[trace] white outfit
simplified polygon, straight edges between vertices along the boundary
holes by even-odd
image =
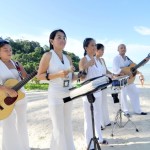
[[[71,112],[72,114],[72,102],[63,103],[63,98],[68,97],[69,97],[69,90],[67,89],[71,88],[72,74],[73,73],[69,73],[68,78],[58,78],[50,80],[49,83],[48,95],[49,111],[51,116],[52,122],[53,127],[51,144],[50,146],[50,150],[72,150],[76,149],[74,147],[72,131]],[[50,60],[49,65],[48,71],[50,74],[57,73],[60,71],[69,69],[70,67],[70,63],[68,59],[64,54],[63,57],[64,64],[62,63],[57,55],[54,51],[55,50],[51,50],[52,55]],[[69,85],[68,87],[64,87],[64,80],[69,80]]]
[[[128,109],[127,104],[128,106],[127,99],[127,95],[129,96],[134,112],[140,114],[141,112],[140,104],[139,99],[139,93],[137,88],[133,82],[132,84],[130,84],[126,86],[121,89],[121,98],[120,103],[121,101],[121,106],[122,110],[126,113],[128,113]],[[113,73],[115,74],[119,74],[121,72],[121,68],[123,67],[127,67],[128,66],[132,63],[131,60],[129,60],[126,56],[126,59],[124,60],[121,55],[118,55],[114,58],[113,63]]]
[[[102,142],[103,140],[101,130],[101,109],[100,111],[102,100],[102,93],[103,92],[99,91],[94,93],[93,94],[95,98],[95,102],[93,103],[94,111],[94,115],[95,127],[96,137],[99,138],[99,142]],[[93,136],[92,124],[91,115],[90,104],[87,98],[87,96],[83,96],[85,97],[82,97],[83,101],[84,115],[84,129],[86,144],[87,147],[90,141]],[[97,65],[93,65],[88,68],[87,75],[85,80],[87,80],[91,78],[97,77],[102,75],[100,70]],[[87,61],[89,61],[91,60],[89,56],[88,55],[84,56],[86,57]],[[90,147],[90,149],[93,149],[94,147],[93,141]]]
[[[27,126],[26,114],[27,104],[26,98],[24,98],[16,103],[14,109],[10,115],[10,116],[3,120],[2,123],[3,132],[2,139],[2,150],[29,150],[29,143],[28,139]],[[8,69],[6,65],[0,60],[0,83],[3,84],[4,84],[5,81],[12,78],[19,80],[20,80],[19,74],[17,70],[15,69]],[[23,90],[22,88],[21,90]]]
[[[105,127],[106,124],[107,126],[110,122],[108,109],[107,98],[107,91],[108,93],[107,88],[103,90],[102,91],[102,101],[100,111],[101,109],[101,123],[102,127]],[[100,58],[101,62],[97,59],[95,57],[98,67],[99,65],[100,70],[102,74],[102,75],[106,75],[106,72],[107,70],[104,62],[103,59]]]

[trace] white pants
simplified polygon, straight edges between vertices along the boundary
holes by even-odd
[[[139,99],[139,94],[138,90],[135,85],[136,84],[131,84],[127,86],[123,88],[122,87],[121,94],[121,107],[124,112],[128,112],[127,103],[127,95],[129,96],[133,109],[135,113],[141,113],[141,111]]]
[[[101,123],[102,127],[105,127],[106,124],[107,126],[110,122],[108,109],[107,98],[107,89],[103,89],[105,90],[102,90],[102,101],[101,105],[100,110],[102,110],[101,115]]]
[[[81,99],[83,99],[84,117],[84,130],[86,145],[88,147],[90,141],[93,136],[92,123],[91,117],[91,113],[90,104],[86,96],[85,96]],[[102,97],[101,92],[96,92],[95,94],[94,92],[95,102],[93,104],[94,109],[94,113],[95,129],[96,137],[99,138],[99,142],[102,142],[103,140],[101,130],[101,110],[100,112],[101,104],[101,99]],[[94,147],[93,140],[90,147],[90,149],[93,149]]]
[[[26,116],[27,102],[25,98],[19,101],[15,104],[15,107],[13,111],[10,116],[2,121],[3,130],[2,143],[2,150],[28,150],[30,149],[29,146],[27,130],[27,123]]]
[[[66,103],[54,105],[49,105],[49,110],[52,122],[53,128],[52,134],[52,138],[50,148],[50,150],[75,150],[73,141],[72,128],[72,122],[71,118],[72,114],[72,102],[68,102]]]

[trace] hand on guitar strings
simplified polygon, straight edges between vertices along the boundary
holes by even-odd
[[[17,97],[17,95],[18,95],[16,91],[8,87],[5,87],[5,90],[7,94],[11,97]]]

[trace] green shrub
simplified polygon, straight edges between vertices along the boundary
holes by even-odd
[[[28,90],[48,90],[48,86],[50,86],[46,83],[38,84],[32,83],[28,83],[25,85],[25,89]]]

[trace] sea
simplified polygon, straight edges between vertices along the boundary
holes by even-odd
[[[150,85],[150,64],[146,64],[142,66],[137,70],[140,71],[144,76],[144,80],[145,78],[144,84],[146,85]],[[141,84],[139,79],[139,75],[137,75],[135,80],[134,83],[137,84]],[[112,71],[112,68],[110,67],[108,67],[108,70]]]

